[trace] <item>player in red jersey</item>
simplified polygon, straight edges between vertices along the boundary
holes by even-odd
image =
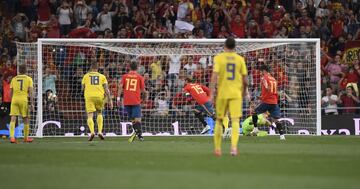
[[[137,64],[134,60],[130,64],[130,72],[122,76],[122,79],[119,88],[118,94],[121,95],[124,91],[123,98],[123,103],[126,111],[132,123],[133,128],[134,132],[130,137],[128,141],[132,143],[137,135],[142,142],[144,139],[142,135],[141,124],[141,92],[144,92],[145,90],[144,78],[137,73]],[[120,102],[120,97],[117,97],[117,101]]]
[[[257,124],[258,118],[258,114],[261,114],[267,111],[270,112],[270,116],[275,123],[280,135],[280,140],[285,140],[284,132],[282,123],[279,121],[280,115],[280,109],[278,105],[278,101],[277,82],[274,78],[269,72],[270,68],[267,65],[263,64],[260,68],[262,78],[261,81],[261,99],[260,97],[261,103],[255,108],[255,112],[252,116],[252,119],[254,124],[254,128],[253,132],[255,135],[258,131]]]
[[[210,89],[205,86],[203,86],[199,84],[194,83],[191,78],[186,78],[185,80],[186,84],[184,87],[184,92],[185,92],[191,95],[193,99],[197,102],[197,104],[194,110],[195,117],[197,117],[200,121],[203,124],[204,128],[201,133],[201,134],[205,134],[206,133],[210,130],[210,126],[208,125],[207,124],[205,120],[205,116],[209,116],[215,120],[215,113],[214,111],[212,102],[210,100]]]

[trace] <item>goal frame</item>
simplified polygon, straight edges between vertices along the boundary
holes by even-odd
[[[37,91],[37,120],[38,128],[43,122],[43,109],[42,105],[43,101],[42,90],[43,63],[42,47],[44,43],[61,42],[70,42],[75,43],[77,42],[82,43],[86,42],[93,43],[152,43],[220,43],[225,41],[227,39],[99,39],[69,38],[39,38],[37,42],[37,80],[38,84]],[[292,44],[308,42],[312,43],[316,43],[316,54],[315,52],[316,58],[316,113],[316,135],[321,137],[321,81],[320,42],[320,38],[305,38],[307,39],[299,38],[284,38],[280,39],[268,38],[263,38],[259,39],[234,39],[238,42],[272,43],[276,42],[279,43],[287,43]],[[43,137],[41,132],[36,132],[35,137]]]

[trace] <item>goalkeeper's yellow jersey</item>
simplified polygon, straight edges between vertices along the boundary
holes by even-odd
[[[12,101],[17,100],[22,100],[27,101],[28,99],[29,92],[29,88],[33,88],[33,82],[32,78],[26,75],[18,75],[12,79],[10,85],[10,87],[13,91]]]
[[[235,99],[242,98],[243,84],[243,76],[246,76],[248,73],[244,57],[240,56],[235,52],[223,52],[214,57],[214,65],[213,72],[218,73],[217,98],[220,99]]]
[[[85,87],[84,92],[84,96],[85,98],[94,97],[104,97],[105,90],[103,85],[108,83],[106,78],[104,75],[97,72],[87,72],[89,73],[85,74],[82,80],[82,85]]]

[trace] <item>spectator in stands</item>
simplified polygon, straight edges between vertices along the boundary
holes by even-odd
[[[188,0],[181,0],[178,5],[177,14],[177,20],[185,20],[186,16],[190,14],[190,10],[191,12],[193,8],[193,4]]]
[[[15,76],[17,74],[16,63],[15,58],[13,62],[15,63],[12,63],[11,59],[7,59],[6,62],[1,69],[2,74],[0,74],[4,76],[6,75]]]
[[[90,7],[88,7],[85,1],[86,0],[77,0],[77,1],[74,6],[74,15],[75,21],[77,26],[81,26],[84,25],[87,18],[88,13],[91,13]],[[107,27],[110,28],[112,27]]]
[[[29,21],[26,15],[22,13],[18,13],[12,20],[12,25],[15,36],[20,38],[21,40],[25,40],[26,32],[25,33],[25,28]]]
[[[330,77],[330,84],[332,88],[332,89],[336,91],[338,88],[338,84],[340,80],[343,73],[342,72],[342,68],[340,64],[341,64],[340,59],[340,55],[336,55],[334,61],[329,62],[326,66],[325,69],[325,70],[328,74]]]
[[[167,76],[169,88],[172,90],[174,88],[174,84],[179,75],[180,70],[181,66],[181,62],[182,56],[180,55],[171,55],[167,60],[169,67],[168,74]]]
[[[339,102],[344,108],[342,111],[343,114],[352,114],[356,113],[357,110],[353,107],[358,107],[360,101],[358,97],[356,95],[352,86],[348,86],[346,89],[346,93],[339,93],[340,98],[339,101]]]
[[[116,6],[116,10],[115,11],[111,11],[109,10],[109,6],[106,2],[103,6],[103,8],[102,12],[99,13],[97,17],[97,21],[99,24],[99,30],[101,31],[105,31],[105,29],[111,29],[112,27],[112,17],[117,13],[118,9],[118,4],[114,5]],[[118,2],[117,0],[116,2]]]
[[[326,115],[338,115],[338,107],[339,99],[337,95],[333,94],[333,91],[331,87],[327,87],[326,89],[326,93],[324,97],[322,97],[321,103],[324,108],[324,111]]]
[[[151,71],[151,79],[154,83],[158,77],[162,74],[162,67],[160,59],[158,57],[154,57],[153,61],[150,65]]]
[[[184,65],[184,69],[185,69],[188,75],[192,75],[193,73],[197,68],[197,64],[195,64],[192,56],[189,56],[187,60],[187,64]]]
[[[60,30],[60,35],[62,36],[66,36],[70,31],[71,27],[71,23],[73,12],[72,8],[71,8],[67,2],[68,1],[63,1],[62,5],[57,9],[57,14],[59,18]]]
[[[169,103],[168,94],[167,96],[166,92],[160,92],[155,98],[155,106],[156,110],[155,111],[155,115],[165,116],[168,115],[169,111]]]
[[[145,115],[150,115],[152,110],[154,107],[154,103],[152,99],[151,100],[149,91],[145,91],[144,95],[144,99],[141,104],[141,105],[144,110],[149,110],[150,111],[145,111],[144,114]]]
[[[183,91],[179,91],[181,92],[176,93],[173,98],[172,100],[172,104],[171,108],[172,110],[174,115],[185,115],[185,111],[186,109],[185,105],[187,105],[189,101],[188,100],[186,97],[185,93]]]
[[[34,0],[34,5],[37,6],[38,14],[38,23],[45,24],[47,24],[49,22],[51,13],[50,6],[50,5],[55,3],[57,1],[55,0]]]

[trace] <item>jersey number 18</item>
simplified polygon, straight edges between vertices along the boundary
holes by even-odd
[[[91,82],[90,80],[91,84],[92,85],[99,85],[99,76],[90,76]]]

